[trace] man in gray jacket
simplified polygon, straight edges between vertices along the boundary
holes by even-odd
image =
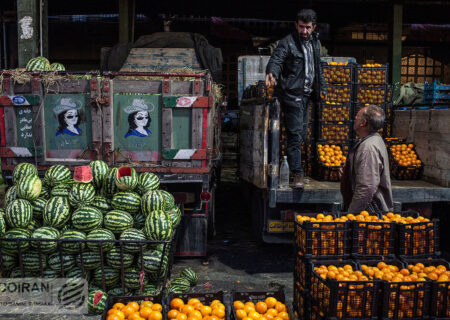
[[[344,205],[350,213],[359,213],[364,210],[372,213],[374,212],[393,211],[393,203],[388,156],[386,147],[383,140],[377,131],[383,126],[385,117],[384,111],[379,107],[372,105],[360,109],[355,118],[354,124],[354,128],[360,139],[350,151],[343,172],[341,180],[341,191],[344,201]]]

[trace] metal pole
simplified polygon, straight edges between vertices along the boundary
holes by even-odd
[[[40,56],[43,56],[43,21],[42,23],[43,15],[43,1],[41,0],[39,2],[39,22],[40,34],[39,38],[40,48]]]

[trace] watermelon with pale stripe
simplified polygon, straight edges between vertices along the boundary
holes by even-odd
[[[159,274],[164,274],[164,270],[166,269],[168,260],[166,255],[163,260],[163,255],[161,251],[155,250],[148,250],[143,253],[143,256],[139,255],[138,260],[138,266],[142,265],[141,264],[142,258],[143,257],[143,266],[145,271],[151,274],[158,274],[159,271],[161,273]]]
[[[122,192],[117,192],[113,197],[111,202],[111,206],[115,209],[125,211],[131,213],[135,213],[139,211],[140,209],[140,205],[141,199],[138,193],[130,191],[120,191]]]
[[[104,194],[107,198],[112,198],[115,193],[119,191],[115,181],[118,168],[111,168],[104,177],[102,189]]]
[[[103,286],[103,282],[102,273],[104,276],[105,284],[107,287],[111,287],[116,285],[119,283],[120,277],[120,271],[116,269],[114,269],[108,266],[104,266],[103,270],[103,272],[101,268],[97,268],[94,272],[94,284],[95,284],[101,287]]]
[[[4,216],[5,214],[5,208],[3,207],[4,208],[0,208],[0,216]]]
[[[22,274],[22,272],[21,268],[19,266],[12,269],[9,275],[9,278],[34,278],[35,276],[35,274],[31,272],[22,271],[25,273]]]
[[[50,268],[56,271],[62,270],[62,267],[64,267],[64,271],[65,273],[69,271],[75,267],[76,265],[76,260],[74,256],[69,254],[62,254],[61,258],[59,254],[61,253],[57,252],[48,256],[48,259],[47,263]]]
[[[148,240],[154,240],[159,241],[164,240],[168,240],[171,238],[173,230],[172,225],[171,219],[167,213],[161,210],[152,211],[147,217],[144,228],[144,233]]]
[[[141,209],[145,216],[148,217],[151,211],[162,210],[165,208],[165,198],[163,194],[160,190],[153,190],[144,194],[141,199]]]
[[[102,186],[105,177],[108,172],[109,168],[107,164],[103,161],[99,160],[95,160],[90,163],[90,167],[92,172],[93,178],[93,184],[96,189],[100,189]]]
[[[51,66],[49,60],[46,58],[41,56],[37,56],[39,57],[32,58],[27,62],[26,67],[25,66],[26,71],[47,71],[51,70]]]
[[[59,228],[63,227],[70,219],[70,207],[69,202],[67,198],[58,196],[59,197],[53,197],[49,199],[45,206],[43,213],[43,217],[44,225]]]
[[[177,293],[179,294],[184,293],[188,291],[190,287],[190,283],[187,279],[182,277],[178,277],[178,278],[173,279],[170,284],[170,288],[173,293]]]
[[[14,268],[18,263],[18,257],[17,259],[16,255],[7,253],[2,251],[1,253],[0,251],[0,259],[2,259],[2,264],[0,264],[0,267],[3,266],[3,269],[6,270],[10,270]],[[1,272],[1,267],[0,270]]]
[[[31,203],[33,208],[33,217],[42,217],[45,206],[48,200],[41,197],[39,197]]]
[[[173,207],[173,208],[168,211],[167,212],[171,220],[173,228],[175,229],[179,224],[181,221],[182,214],[180,209],[176,206]]]
[[[158,189],[160,185],[160,180],[156,174],[148,172],[144,172],[139,175],[138,182],[136,189],[137,192],[141,195],[142,195],[149,191]]]
[[[108,297],[107,293],[100,290],[96,290],[89,293],[88,298],[88,312],[92,314],[102,314],[105,310]]]
[[[61,235],[60,240],[77,240],[76,242],[66,241],[62,241],[61,244],[61,248],[63,253],[74,254],[80,252],[86,247],[84,240],[86,240],[86,234],[83,232],[78,230],[71,229],[64,231]]]
[[[30,202],[26,200],[22,199],[16,199],[9,204],[6,208],[5,215],[5,219],[7,223],[10,228],[26,228],[32,219],[33,208]]]
[[[92,184],[88,183],[78,183],[73,185],[68,197],[70,205],[75,208],[79,208],[87,206],[89,206],[92,201],[94,200],[95,194],[95,189]]]
[[[110,250],[114,247],[114,243],[115,237],[113,233],[109,230],[99,228],[101,229],[97,229],[93,230],[87,235],[86,240],[88,240],[87,245],[89,249],[93,252],[100,252],[101,247],[103,252],[106,252]],[[90,240],[109,240],[112,242],[90,242]]]
[[[101,265],[101,258],[99,253],[95,252],[88,251],[84,251],[81,255],[81,253],[76,256],[76,265],[81,268],[85,268],[85,270],[93,270],[99,268]]]
[[[98,209],[99,210],[104,214],[112,210],[111,201],[105,197],[101,195],[96,195],[90,205],[91,206]]]
[[[2,238],[6,231],[6,222],[3,215],[0,215],[0,238]]]
[[[30,241],[10,241],[2,240],[1,247],[8,253],[18,253],[19,251],[24,252],[28,249],[30,245]],[[24,228],[16,228],[6,231],[3,237],[5,239],[27,239],[31,237],[31,232]]]
[[[85,279],[89,281],[91,277],[90,278],[90,273],[86,270],[83,275],[83,273],[82,269],[79,267],[75,267],[65,274],[65,278],[81,279]]]
[[[155,284],[153,283],[149,283],[144,286],[142,293],[143,296],[149,296],[147,295],[154,296],[159,295],[159,294],[161,290],[157,288]]]
[[[140,289],[141,287],[140,276],[140,272],[141,271],[136,268],[133,267],[125,269],[124,274],[124,279],[125,287],[131,289],[131,290]],[[147,281],[144,273],[144,277],[142,279],[144,286]]]
[[[116,173],[116,177],[115,181],[117,186],[119,190],[126,191],[133,191],[136,187],[138,183],[138,177],[136,172],[134,168],[125,166],[120,168],[119,168]]]
[[[25,271],[29,272],[33,272],[42,271],[47,268],[47,257],[44,255],[34,251],[29,251],[22,254],[22,263]]]
[[[97,228],[101,227],[103,220],[103,216],[101,212],[97,209],[93,207],[83,207],[85,208],[80,208],[73,212],[72,217],[72,223],[75,228],[81,231],[88,232]]]
[[[26,228],[32,232],[33,232],[37,229],[41,227],[42,227],[41,219],[34,217],[33,217],[30,222]]]
[[[68,197],[72,188],[72,185],[70,184],[62,183],[64,184],[59,184],[52,188],[50,195],[53,197],[60,196],[64,197]]]
[[[60,232],[53,227],[45,226],[37,229],[32,233],[31,238],[36,239],[45,239],[47,240],[52,239],[56,240],[60,237]],[[31,241],[31,246],[36,249],[41,251],[43,253],[51,253],[56,251],[58,243],[55,241]]]
[[[144,214],[140,211],[133,216],[134,222],[134,228],[139,229],[143,229],[145,225],[145,220],[146,218]]]
[[[130,267],[133,263],[134,259],[134,255],[133,254],[128,252],[123,248],[121,253],[120,247],[114,247],[106,253],[106,261],[107,265],[115,269],[121,269],[123,265],[124,268]]]
[[[123,231],[120,236],[120,240],[127,240],[123,242],[123,247],[126,252],[136,253],[141,252],[141,246],[143,251],[147,250],[146,249],[147,244],[141,242],[147,240],[144,233],[142,231],[132,228],[130,228]],[[129,241],[131,242],[126,242]]]
[[[17,199],[18,199],[17,191],[16,186],[11,186],[7,191],[5,195],[5,206],[9,205],[12,202]]]
[[[50,196],[50,191],[48,187],[44,185],[44,182],[41,189],[41,192],[39,196],[41,198],[47,200],[49,199],[51,195]]]
[[[25,200],[32,201],[36,200],[39,196],[41,192],[42,187],[42,183],[40,179],[37,175],[29,175],[20,179],[16,186],[17,194],[18,197]]]
[[[13,173],[13,184],[17,184],[20,180],[26,176],[30,175],[34,175],[37,176],[38,172],[36,166],[30,163],[24,162],[22,162],[14,168]]]
[[[191,286],[195,286],[197,284],[198,280],[198,276],[193,269],[189,268],[185,268],[181,273],[180,276],[188,280]]]
[[[162,194],[164,197],[164,206],[163,210],[167,211],[171,209],[175,206],[175,200],[172,194],[165,190],[159,190]]]
[[[109,230],[116,234],[120,234],[127,229],[131,228],[133,225],[133,219],[131,215],[127,212],[119,210],[112,210],[105,215],[104,220],[104,227]]]
[[[65,71],[65,68],[63,64],[61,63],[55,62],[50,64],[50,70],[53,71]]]
[[[52,165],[45,173],[44,178],[45,182],[48,186],[53,187],[59,184],[67,182],[71,179],[71,173],[69,169],[63,165]]]
[[[123,290],[121,285],[117,286],[116,286],[108,290],[107,292],[109,296],[129,296],[133,295],[133,292],[127,288],[125,286],[124,290]]]
[[[60,271],[58,271],[47,268],[43,271],[42,278],[47,279],[52,279],[59,278],[60,276]],[[39,272],[38,276],[41,277],[41,275]]]

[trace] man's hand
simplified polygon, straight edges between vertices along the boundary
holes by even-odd
[[[276,82],[276,80],[273,75],[272,73],[268,73],[266,76],[265,81],[265,83],[267,87],[271,87],[275,86]]]

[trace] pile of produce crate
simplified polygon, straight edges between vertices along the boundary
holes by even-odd
[[[435,81],[431,83],[425,82],[424,91],[424,98],[423,102],[432,104],[437,103],[449,103],[450,101],[450,85],[446,84],[441,84],[439,81],[435,80]]]
[[[297,316],[303,319],[398,319],[445,318],[450,315],[448,300],[450,296],[450,266],[448,262],[440,258],[438,230],[439,220],[430,220],[413,211],[370,214],[365,210],[358,214],[341,213],[335,214],[321,213],[317,214],[305,213],[296,215],[295,228],[296,254],[294,273],[294,310]]]

